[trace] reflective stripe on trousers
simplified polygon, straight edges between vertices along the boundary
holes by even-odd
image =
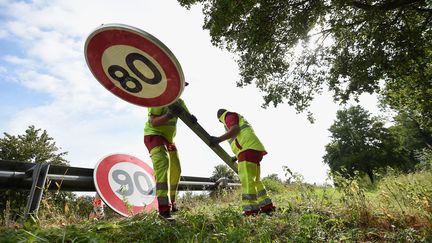
[[[238,164],[239,175],[241,183],[242,191],[242,205],[244,211],[256,210],[273,202],[271,200],[267,195],[266,190],[260,178],[260,166],[253,162],[244,161],[240,161]]]
[[[238,162],[238,170],[241,184],[242,196],[242,207],[245,212],[258,210],[259,208],[257,200],[257,192],[255,184],[255,179],[257,175],[257,164],[255,163],[244,161]]]
[[[154,171],[156,183],[156,195],[158,199],[159,207],[160,212],[169,210],[170,199],[174,202],[180,177],[181,171],[180,163],[178,158],[177,151],[170,151],[168,152],[165,146],[158,146],[153,148],[150,152],[150,156],[152,160]],[[169,193],[170,198],[168,196]]]
[[[169,204],[169,198],[166,196],[159,196],[157,197],[158,203],[161,206],[168,206]]]

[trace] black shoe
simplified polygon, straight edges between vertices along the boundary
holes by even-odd
[[[167,220],[172,220],[174,219],[169,211],[165,211],[167,212],[159,212],[159,217],[160,217]]]
[[[243,211],[242,215],[243,217],[247,217],[251,216],[253,217],[258,215],[259,211],[255,210],[257,211],[254,210],[252,211]]]
[[[172,205],[171,210],[172,213],[175,213],[179,211],[179,209],[176,205]]]
[[[260,213],[264,213],[270,216],[272,216],[275,211],[276,211],[276,207],[272,205],[271,207],[265,208],[260,210]]]

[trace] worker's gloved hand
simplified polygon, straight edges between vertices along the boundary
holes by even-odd
[[[197,118],[193,115],[191,115],[190,118],[192,123],[195,124],[197,123]]]
[[[177,106],[179,105],[173,104],[175,105],[170,105],[168,108],[168,113],[172,116],[177,116],[182,113],[182,111],[181,107]]]
[[[219,138],[214,136],[211,136],[209,140],[209,144],[210,146],[214,146],[220,143],[221,142]]]

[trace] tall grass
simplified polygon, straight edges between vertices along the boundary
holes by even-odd
[[[253,217],[242,217],[239,190],[223,190],[211,195],[193,195],[187,193],[177,201],[181,211],[175,215],[175,222],[170,222],[159,218],[156,213],[145,213],[129,218],[112,217],[99,221],[90,221],[83,217],[72,216],[77,209],[71,206],[67,215],[65,210],[53,211],[46,205],[41,210],[39,219],[35,222],[25,223],[18,227],[3,227],[0,231],[0,242],[308,242],[351,241],[422,242],[432,241],[432,201],[432,174],[429,170],[405,175],[392,175],[383,179],[372,189],[364,188],[359,181],[340,178],[337,189],[329,186],[319,187],[305,184],[300,176],[291,179],[289,184],[271,180],[264,180],[270,195],[279,210],[272,216],[260,215]]]

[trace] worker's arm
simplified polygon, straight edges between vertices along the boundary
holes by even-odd
[[[233,139],[237,137],[237,136],[240,132],[240,129],[238,125],[233,125],[227,132],[222,135],[218,137],[212,136],[210,138],[210,146],[213,146],[220,143],[221,142],[229,139]]]
[[[166,124],[173,116],[170,112],[164,114],[159,116],[151,115],[150,118],[150,122],[153,127],[161,126]]]
[[[227,132],[222,135],[216,138],[221,142],[229,139],[233,139],[236,138],[239,133],[240,133],[240,129],[238,125],[233,125]]]
[[[237,137],[237,136],[240,132],[239,122],[239,118],[237,113],[228,112],[225,118],[226,125],[229,129],[224,134],[218,137],[211,136],[209,143],[210,147],[220,143],[221,142],[229,139],[233,139]]]
[[[168,108],[168,112],[164,113],[166,114],[158,115],[150,114],[150,122],[153,127],[161,126],[166,124],[171,119],[174,117],[179,115],[182,111],[181,104],[180,106],[179,100],[172,105],[171,104]]]

